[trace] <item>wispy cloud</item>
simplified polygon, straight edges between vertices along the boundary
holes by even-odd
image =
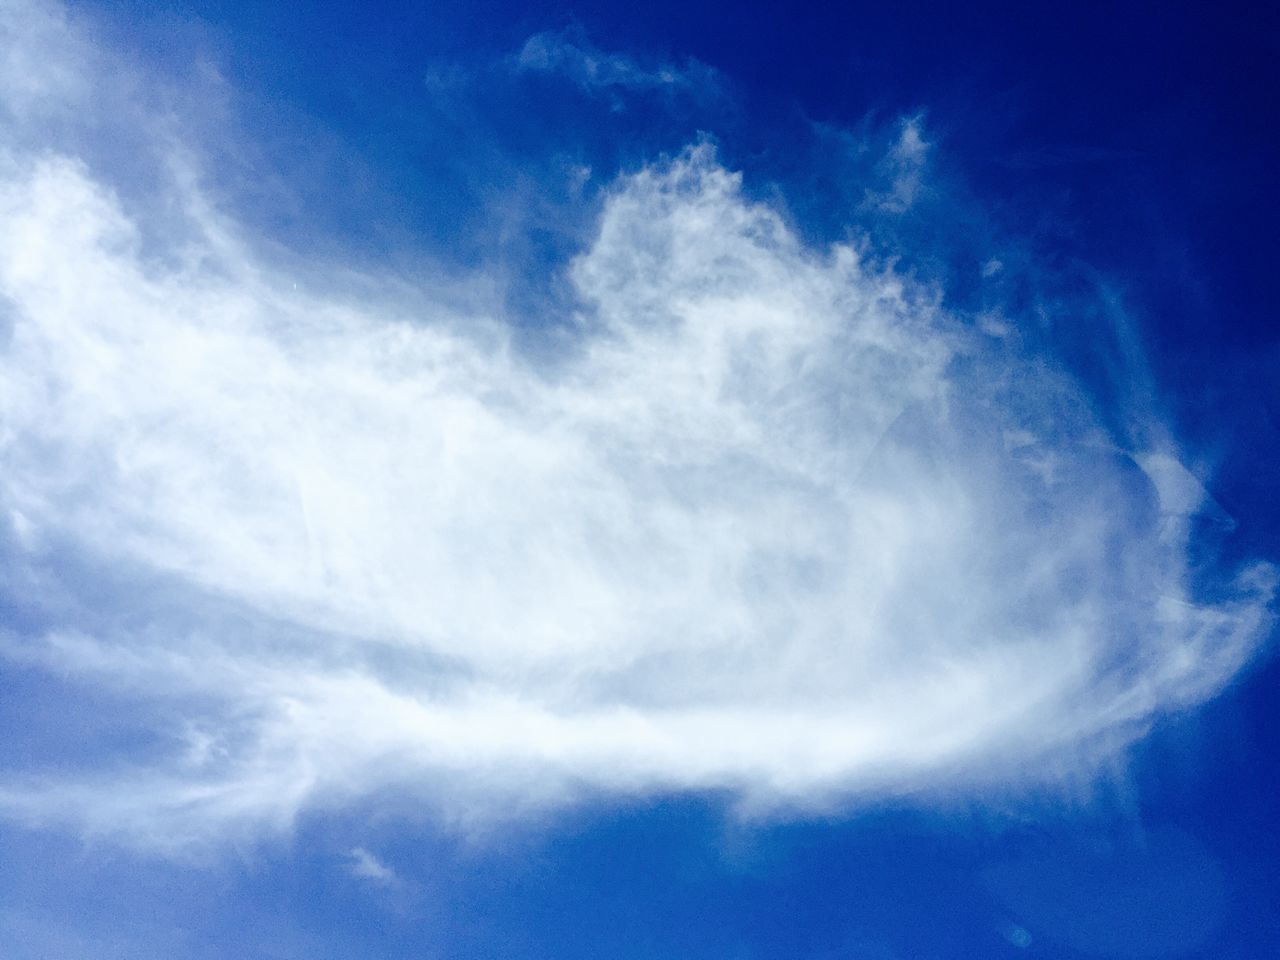
[[[351,850],[350,855],[352,874],[358,878],[384,885],[397,883],[399,878],[394,870],[389,867],[373,854],[363,847],[356,847]]]
[[[926,168],[931,145],[925,138],[923,116],[913,116],[901,121],[897,138],[879,165],[877,173],[889,186],[867,189],[867,199],[870,204],[886,212],[902,213],[913,205],[924,186]]]
[[[1109,434],[1084,390],[1052,361],[949,316],[932,289],[867,260],[850,246],[810,249],[772,208],[750,200],[710,147],[698,146],[618,180],[603,205],[596,237],[571,266],[580,333],[549,366],[517,351],[501,318],[430,304],[429,291],[370,301],[377,278],[317,285],[259,258],[188,180],[168,188],[190,222],[168,258],[84,162],[46,150],[13,156],[0,168],[0,282],[14,325],[0,358],[0,504],[16,529],[4,563],[50,585],[41,628],[9,629],[2,655],[152,706],[157,746],[102,758],[91,770],[9,776],[0,783],[0,812],[35,822],[60,821],[168,848],[288,823],[301,810],[408,791],[454,819],[503,817],[596,795],[721,789],[758,808],[805,807],[931,789],[977,789],[1091,774],[1166,712],[1197,705],[1230,682],[1263,637],[1274,574],[1258,565],[1228,583],[1192,585],[1188,518],[1208,500],[1174,445]],[[354,851],[356,870],[382,866]]]
[[[96,53],[75,31],[68,28],[66,13],[62,7],[33,0],[5,0],[0,5],[0,43],[4,45],[5,56],[0,65],[0,96],[5,112],[22,117],[51,110],[57,112],[69,110],[85,91],[86,81],[83,69]]]
[[[580,28],[536,33],[525,42],[514,61],[516,68],[521,71],[556,74],[564,77],[588,93],[607,95],[622,92],[682,92],[700,97],[717,96],[722,92],[722,82],[716,70],[690,57],[678,64],[655,61],[644,62],[622,53],[604,51],[595,46]]]

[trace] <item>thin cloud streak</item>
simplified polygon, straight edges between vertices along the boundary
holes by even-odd
[[[626,54],[604,51],[594,45],[579,27],[564,30],[540,32],[528,38],[513,61],[517,72],[559,75],[589,94],[615,94],[619,92],[645,92],[686,93],[696,97],[716,97],[721,95],[723,83],[717,71],[691,57],[681,64],[654,62],[644,63]]]

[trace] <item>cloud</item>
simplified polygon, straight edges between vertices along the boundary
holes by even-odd
[[[7,113],[21,117],[52,111],[57,114],[80,100],[86,91],[86,81],[82,67],[84,61],[92,59],[94,51],[68,25],[66,12],[58,6],[25,0],[5,0],[0,6],[0,41],[7,55],[0,67],[0,102]]]
[[[888,185],[887,189],[867,189],[867,201],[872,206],[888,213],[902,213],[909,209],[916,201],[925,183],[925,173],[931,144],[924,138],[923,116],[915,116],[901,120],[898,137],[879,166],[877,172]]]
[[[722,82],[716,70],[690,57],[680,65],[658,62],[643,63],[625,54],[602,51],[591,42],[580,28],[536,33],[526,41],[514,60],[517,71],[562,75],[584,91],[593,94],[615,94],[619,92],[683,92],[698,96],[719,96]]]
[[[352,874],[358,878],[367,880],[384,885],[397,883],[399,879],[396,872],[363,847],[357,847],[350,850],[351,868]]]
[[[300,812],[408,796],[465,825],[555,807],[588,797],[717,790],[754,809],[814,808],[910,793],[1039,785],[1096,772],[1166,713],[1201,704],[1231,681],[1265,637],[1274,572],[1259,564],[1224,582],[1191,565],[1191,515],[1211,502],[1172,444],[1109,433],[1088,392],[1057,363],[1008,334],[994,339],[944,310],[935,291],[843,244],[813,249],[701,144],[619,179],[603,202],[597,233],[568,271],[579,306],[576,336],[553,357],[522,353],[501,317],[431,304],[430,290],[370,298],[378,277],[316,281],[263,260],[187,178],[164,188],[185,215],[181,243],[164,248],[82,160],[46,150],[10,156],[0,168],[0,286],[13,324],[0,358],[0,505],[15,531],[4,543],[11,579],[40,584],[38,611],[3,634],[7,662],[108,692],[152,727],[144,748],[109,748],[84,767],[12,771],[0,780],[0,813],[30,822],[57,822],[169,850],[289,825]]]

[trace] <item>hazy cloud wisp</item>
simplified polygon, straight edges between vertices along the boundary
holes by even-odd
[[[682,64],[659,62],[644,63],[629,55],[601,50],[579,29],[540,32],[528,38],[514,60],[515,69],[522,72],[562,75],[586,93],[603,94],[622,92],[681,92],[703,97],[719,95],[722,84],[718,71],[690,57]]]

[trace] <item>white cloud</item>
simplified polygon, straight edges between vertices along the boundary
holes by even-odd
[[[524,44],[515,59],[516,70],[557,74],[565,77],[586,92],[603,93],[622,91],[688,92],[700,96],[718,96],[722,87],[719,75],[714,69],[692,58],[679,65],[660,62],[643,63],[628,55],[601,50],[591,43],[579,28],[535,33]]]
[[[1131,450],[1103,429],[1082,389],[1045,359],[1019,354],[1014,335],[993,342],[945,313],[931,292],[841,246],[810,250],[771,208],[748,200],[707,146],[620,179],[604,205],[598,235],[570,272],[583,305],[578,339],[553,366],[538,366],[512,347],[500,318],[382,306],[327,291],[259,260],[187,185],[173,188],[199,236],[159,263],[118,201],[84,165],[63,155],[25,154],[0,167],[0,285],[15,321],[0,358],[0,514],[23,517],[26,533],[7,560],[60,572],[40,542],[70,543],[86,567],[133,578],[85,622],[6,641],[2,653],[183,713],[168,754],[106,758],[92,774],[0,780],[0,811],[32,821],[57,820],[167,848],[288,823],[301,810],[408,793],[459,819],[510,816],[587,796],[720,789],[761,808],[820,805],[907,792],[1049,782],[1105,764],[1164,712],[1194,706],[1228,684],[1263,637],[1273,574],[1260,566],[1208,594],[1191,590],[1186,517],[1202,500],[1173,448]]]
[[[916,202],[924,185],[929,152],[932,145],[924,139],[924,125],[922,115],[902,119],[897,140],[879,165],[878,172],[888,183],[888,188],[868,189],[867,200],[873,206],[889,213],[901,213],[907,210]]]
[[[363,847],[357,847],[350,850],[351,868],[352,874],[356,877],[384,885],[397,883],[399,879],[395,871],[389,867],[373,854]]]
[[[20,118],[49,113],[58,114],[73,108],[86,93],[88,85],[84,70],[96,53],[69,24],[66,12],[62,7],[33,0],[0,0],[0,45],[6,54],[0,61],[0,109]]]

